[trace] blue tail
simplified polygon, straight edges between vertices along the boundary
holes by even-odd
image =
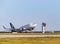
[[[16,32],[15,29],[14,25],[10,22],[11,30],[12,32]]]
[[[15,28],[11,22],[10,24],[11,28],[14,29],[15,29]]]

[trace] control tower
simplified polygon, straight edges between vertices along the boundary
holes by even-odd
[[[46,23],[43,22],[42,25],[42,33],[44,34],[46,30]]]

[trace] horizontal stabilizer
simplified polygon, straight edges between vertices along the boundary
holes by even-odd
[[[5,28],[7,27],[3,26],[4,29],[7,29]]]

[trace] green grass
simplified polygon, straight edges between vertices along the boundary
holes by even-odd
[[[35,38],[29,37],[31,38],[27,37],[29,38],[0,38],[0,44],[60,44],[60,37],[55,37],[57,38],[53,37],[43,37],[45,38],[41,37],[42,38],[36,37]]]

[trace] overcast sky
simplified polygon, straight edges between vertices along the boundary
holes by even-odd
[[[36,26],[35,30],[40,31],[41,31],[41,24],[42,22],[46,22],[47,26],[46,25],[46,30],[51,30],[52,31],[56,30],[60,30],[60,0],[0,0],[0,30],[4,30],[2,26],[4,25],[5,26],[9,28],[10,27],[9,24],[11,21],[17,29],[18,28],[23,25],[33,22],[37,23],[37,28]]]

